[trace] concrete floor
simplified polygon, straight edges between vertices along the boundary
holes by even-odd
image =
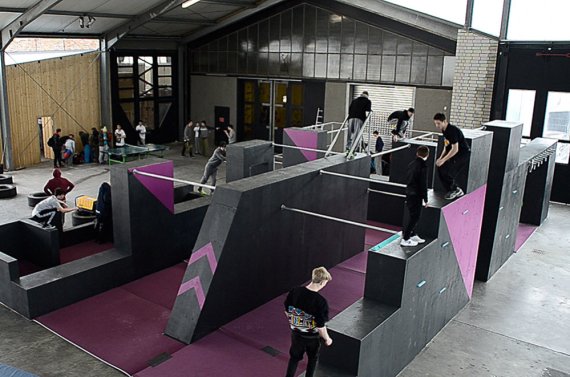
[[[549,219],[488,283],[476,283],[472,301],[401,373],[399,377],[444,377],[448,376],[477,377],[570,377],[570,253],[568,247],[570,243],[570,207],[552,204]],[[46,377],[83,376],[113,377],[123,375],[54,335],[40,326],[0,306],[0,362]],[[50,163],[45,164],[13,173],[19,194],[17,198],[0,201],[0,224],[31,214],[31,210],[27,205],[26,194],[40,190],[51,174]],[[109,179],[108,167],[94,166],[80,166],[64,170],[64,175],[78,185],[68,198],[69,202],[81,194],[95,195],[101,182]],[[179,157],[180,146],[173,146],[167,157],[175,161],[175,177],[194,181],[200,178],[206,160],[202,156],[194,159]],[[219,175],[223,183],[225,165],[221,166]]]

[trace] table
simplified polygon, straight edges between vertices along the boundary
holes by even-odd
[[[165,151],[169,149],[167,146],[155,144],[147,144],[143,146],[138,146],[127,144],[124,147],[110,148],[106,151],[104,151],[108,156],[109,166],[113,163],[124,163],[135,158],[138,159],[144,158],[148,155],[158,156],[162,158]]]

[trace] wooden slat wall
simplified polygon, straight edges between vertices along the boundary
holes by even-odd
[[[62,135],[74,133],[77,147],[80,151],[79,131],[91,132],[92,127],[101,127],[100,108],[100,62],[98,53],[83,54],[16,65],[6,67],[6,72],[14,164],[16,168],[26,167],[40,162],[40,137],[37,118],[45,116],[53,118],[53,129],[62,128]],[[61,104],[63,109],[59,107],[57,103]]]

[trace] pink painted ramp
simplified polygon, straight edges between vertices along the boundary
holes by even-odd
[[[475,272],[481,228],[483,216],[486,191],[486,185],[445,206],[442,210],[450,235],[453,246],[462,275],[469,298],[472,294]]]
[[[536,226],[520,223],[517,230],[517,235],[515,247],[515,251],[518,251],[536,230],[537,228]]]
[[[173,182],[146,176],[135,174],[136,179],[146,188],[172,213],[174,213],[174,184]],[[173,161],[168,161],[160,163],[145,166],[137,167],[136,170],[139,171],[172,178],[174,176],[173,165]],[[135,169],[128,169],[131,172]]]
[[[290,138],[297,147],[302,147],[314,149],[317,149],[318,135],[316,131],[303,130],[297,129],[286,128],[284,131]],[[299,150],[309,162],[317,159],[317,152],[310,151],[304,150]]]

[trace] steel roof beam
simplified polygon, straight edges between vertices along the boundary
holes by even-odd
[[[63,0],[40,0],[33,6],[24,12],[1,31],[1,41],[2,43],[1,50],[4,51],[17,35],[28,25],[48,10]]]
[[[136,16],[129,21],[106,33],[105,37],[107,48],[111,48],[115,44],[122,38],[134,30],[168,12],[176,7],[181,5],[185,0],[168,0],[160,3],[160,4],[145,12]]]

